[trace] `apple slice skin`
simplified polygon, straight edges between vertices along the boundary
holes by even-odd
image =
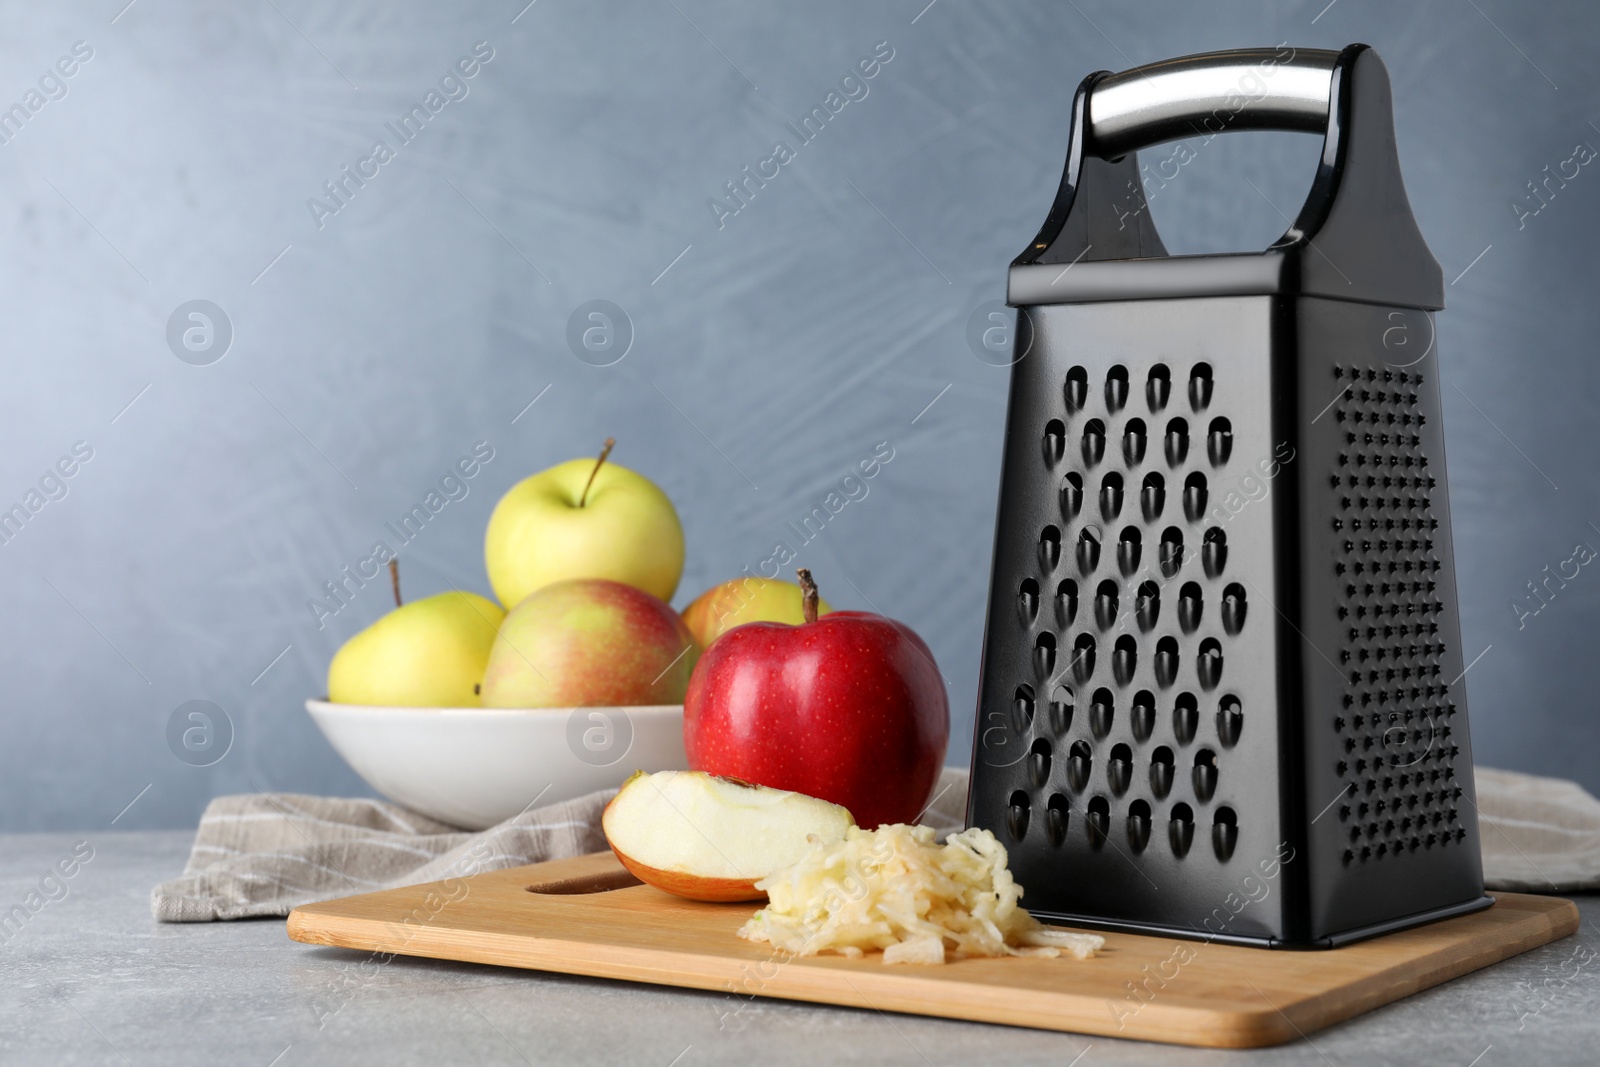
[[[652,775],[640,770],[628,778],[602,812],[601,825],[607,841],[622,866],[641,881],[681,898],[714,903],[761,901],[768,895],[754,884],[771,871],[786,867],[816,840],[840,840],[854,822],[849,812],[835,805],[754,784],[734,778],[691,771],[663,771]],[[680,790],[677,803],[667,798],[668,791],[684,782],[765,794],[777,804],[798,803],[807,809],[810,824],[803,839],[795,837],[792,857],[767,856],[758,877],[731,877],[664,869],[645,862],[625,851],[639,842],[618,844],[625,797],[644,797],[647,807],[665,805],[681,819],[685,815],[684,798]],[[720,834],[750,834],[749,811],[735,808],[727,809],[734,824],[705,824],[701,836],[710,842]],[[636,817],[641,810],[635,801],[630,810]],[[653,778],[654,791],[647,791]]]
[[[625,868],[641,881],[670,894],[687,899],[713,903],[758,901],[766,899],[766,892],[755,889],[753,880],[710,878],[678,872],[667,871],[646,865],[630,858],[613,848],[613,852]]]
[[[690,679],[685,700],[684,739],[690,768],[817,797],[848,808],[862,828],[915,822],[932,794],[944,760],[950,726],[947,693],[928,646],[906,626],[883,616],[858,611],[835,611],[807,624],[751,622],[725,632],[703,653]]]

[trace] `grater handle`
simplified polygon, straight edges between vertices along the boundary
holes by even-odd
[[[1153,144],[1225,129],[1272,129],[1323,133],[1328,126],[1333,73],[1340,53],[1326,50],[1295,49],[1286,45],[1276,49],[1245,49],[1198,54],[1154,63],[1102,76],[1088,92],[1085,153],[1109,160]]]

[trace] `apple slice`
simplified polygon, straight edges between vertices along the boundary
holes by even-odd
[[[650,774],[640,771],[627,780],[603,812],[602,828],[619,861],[639,879],[676,896],[705,901],[748,901],[766,897],[753,883],[798,862],[814,839],[830,844],[842,840],[854,820],[846,808],[808,796],[702,772],[669,770]]]

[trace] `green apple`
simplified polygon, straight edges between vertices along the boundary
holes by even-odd
[[[481,596],[463,591],[452,591],[403,604],[348,640],[333,657],[328,676],[329,701],[338,703],[391,706],[474,707],[480,704],[476,689],[482,677],[498,627],[505,614],[500,606]]]
[[[631,585],[665,601],[674,594],[684,565],[684,538],[679,518],[669,498],[652,482],[631,470],[605,462],[612,444],[609,440],[598,461],[583,459],[566,462],[520,481],[503,496],[492,513],[485,540],[486,569],[494,591],[506,609],[515,608],[525,597],[550,583],[577,578],[602,578]]]
[[[747,575],[721,583],[701,594],[682,612],[684,621],[702,649],[707,648],[721,634],[739,625],[759,621],[799,625],[804,621],[801,588],[793,582],[756,576]],[[825,614],[832,610],[825,600],[818,599],[818,615]]]
[[[549,584],[525,598],[505,618],[491,649],[482,682],[482,704],[487,707],[527,707],[628,706],[681,704],[700,650],[682,620],[667,603],[633,586],[605,579],[576,579]]]

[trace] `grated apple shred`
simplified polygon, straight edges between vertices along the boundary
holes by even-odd
[[[811,956],[828,950],[851,958],[881,949],[883,963],[943,964],[949,952],[955,957],[1028,956],[1090,958],[1105,943],[1102,937],[1043,927],[1018,902],[1023,892],[1007,869],[1007,852],[990,831],[976,827],[950,836],[944,845],[937,844],[931,827],[896,824],[869,831],[851,827],[842,841],[829,844],[814,839],[799,862],[756,883],[769,897],[769,905],[754,914],[737,933],[745,939],[769,943],[788,955]]]

